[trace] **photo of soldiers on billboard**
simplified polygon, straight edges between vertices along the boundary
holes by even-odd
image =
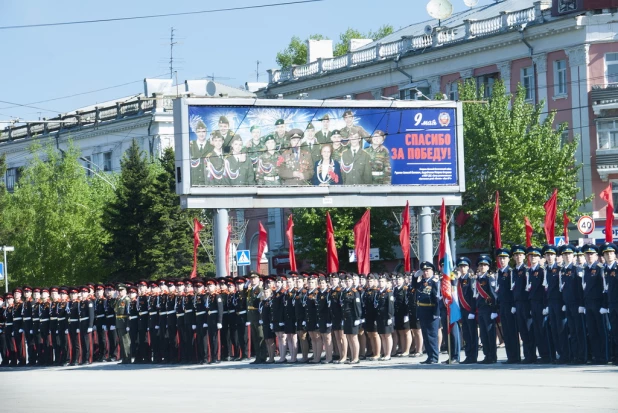
[[[191,163],[190,183],[192,187],[223,186],[269,186],[296,187],[305,186],[410,185],[429,184],[448,185],[457,183],[457,167],[455,129],[455,110],[450,108],[320,108],[280,106],[230,106],[188,105],[189,140]]]

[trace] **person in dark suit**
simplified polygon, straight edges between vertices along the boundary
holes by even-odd
[[[315,162],[314,167],[314,173],[312,183],[317,186],[340,185],[343,183],[343,179],[341,175],[340,165],[338,161],[332,158],[332,146],[329,144],[323,144],[321,150],[321,159]]]
[[[349,144],[347,149],[341,154],[341,166],[344,185],[372,185],[371,160],[369,154],[362,149],[360,133],[357,129],[352,128],[349,137]]]

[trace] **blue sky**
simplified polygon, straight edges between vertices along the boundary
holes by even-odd
[[[260,60],[261,81],[267,81],[266,69],[277,67],[275,60],[276,53],[285,48],[293,34],[304,39],[315,32],[336,40],[340,33],[351,27],[364,31],[374,30],[384,24],[392,24],[395,29],[429,19],[425,9],[428,0],[327,0],[322,2],[262,9],[91,24],[7,30],[0,30],[0,42],[2,49],[0,100],[38,107],[22,107],[0,102],[0,122],[12,116],[27,120],[49,117],[84,106],[142,92],[144,77],[169,76],[169,42],[170,28],[175,27],[178,44],[175,50],[179,82],[214,75],[217,81],[237,87],[255,79],[256,61]],[[46,0],[0,0],[0,26],[7,26],[148,15],[276,3],[282,0],[248,0],[206,1],[177,0],[173,2],[158,0],[107,0],[103,2],[63,0],[53,2]],[[84,95],[38,103],[32,103],[114,86],[127,83],[131,84]],[[466,9],[463,0],[451,0],[457,12]],[[479,5],[489,4],[494,0],[480,0]]]

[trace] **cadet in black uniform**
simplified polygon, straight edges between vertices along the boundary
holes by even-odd
[[[604,293],[604,273],[603,268],[597,261],[598,257],[597,246],[589,244],[582,247],[582,251],[585,255],[586,263],[584,266],[583,285],[583,293],[585,312],[586,327],[591,348],[592,359],[592,363],[602,365],[608,363],[606,327],[604,321],[604,313],[601,313],[601,309],[607,309],[607,297]]]
[[[263,333],[266,344],[266,348],[268,355],[268,359],[262,362],[269,364],[275,363],[275,336],[276,338],[272,317],[272,297],[273,293],[270,288],[264,288],[261,294],[261,298],[258,309],[260,316],[259,324],[263,327]],[[256,362],[258,359],[256,355]]]
[[[31,359],[29,355],[28,364],[31,366],[44,365],[43,361],[42,346],[42,339],[40,329],[40,319],[41,289],[35,286],[32,290],[31,308],[32,320],[32,324],[30,336],[31,338],[31,342],[29,342],[29,352],[34,353]]]
[[[169,357],[169,346],[168,323],[168,309],[169,291],[167,283],[165,280],[159,280],[158,284],[161,291],[157,301],[158,315],[158,322],[154,329],[158,330],[159,340],[159,352],[160,356],[157,358],[157,362],[168,363]]]
[[[179,362],[179,342],[177,325],[178,321],[176,305],[177,304],[176,281],[172,280],[168,284],[169,293],[166,300],[167,316],[167,347],[166,362],[171,364]]]
[[[130,300],[129,309],[129,319],[128,323],[129,329],[129,335],[131,343],[130,349],[130,353],[129,358],[135,359],[131,361],[136,365],[139,361],[137,360],[138,354],[138,349],[139,341],[138,343],[139,332],[138,328],[139,324],[139,304],[137,290],[137,286],[129,286],[128,291]]]
[[[56,359],[58,365],[65,366],[69,364],[71,351],[69,339],[69,328],[68,319],[69,315],[67,311],[69,307],[68,287],[59,287],[60,298],[56,306],[56,312],[58,316],[57,334],[58,338],[59,355]]]
[[[22,299],[23,290],[20,288],[15,288],[13,291],[14,302],[13,311],[13,331],[17,360],[19,362],[19,366],[26,366],[26,344],[24,326],[25,328],[24,319],[24,308],[26,307]]]
[[[185,280],[177,280],[176,285],[175,305],[177,336],[178,343],[177,350],[177,362],[182,363],[187,363],[187,354],[186,352],[187,348],[188,332],[184,321],[185,313],[184,309],[185,289]]]
[[[340,300],[343,318],[343,330],[350,348],[350,361],[345,360],[346,354],[341,353],[341,359],[347,364],[359,364],[359,346],[358,335],[360,327],[362,312],[360,293],[353,287],[353,276],[347,273],[343,278],[347,287],[342,291]]]
[[[603,318],[609,318],[609,321],[611,329],[610,333],[609,350],[613,350],[613,365],[618,365],[618,283],[617,279],[618,273],[618,265],[616,265],[616,252],[618,248],[614,243],[607,243],[602,246],[603,255],[605,260],[604,278],[605,292],[607,296],[608,306],[602,309],[606,311],[601,311]]]
[[[342,289],[340,285],[339,273],[332,272],[334,273],[329,274],[330,280],[330,292],[331,312],[333,340],[334,344],[333,349],[335,363],[338,363],[342,361],[341,355],[346,355],[348,346],[347,339],[343,332],[343,316],[341,302]]]
[[[51,309],[52,305],[48,288],[41,288],[41,299],[39,305],[40,329],[40,343],[38,355],[38,364],[41,365],[49,366],[53,365],[54,358],[51,333],[50,328]]]
[[[321,362],[322,345],[323,345],[319,331],[318,307],[319,303],[318,299],[317,278],[317,274],[313,274],[309,277],[308,284],[308,291],[302,296],[303,305],[306,311],[305,321],[306,323],[306,330],[308,331],[311,338],[313,350],[313,359],[308,363],[313,364],[317,364]]]
[[[105,324],[107,329],[108,351],[106,361],[110,362],[118,360],[119,348],[118,334],[116,330],[116,317],[114,309],[117,299],[114,295],[115,289],[113,284],[107,284],[105,287]]]
[[[149,302],[148,281],[144,280],[140,280],[137,284],[138,292],[138,333],[137,335],[138,339],[137,352],[135,356],[135,364],[147,363],[151,363],[150,348],[150,344],[148,339],[149,321]]]
[[[278,276],[276,280],[276,289],[274,292],[272,300],[271,313],[274,328],[278,341],[280,359],[276,363],[286,363],[286,354],[287,348],[285,332],[285,300],[284,302],[286,292],[284,286],[288,278],[284,276]]]
[[[397,357],[405,357],[409,356],[409,351],[411,344],[410,322],[408,302],[408,286],[405,285],[405,278],[403,273],[397,273],[396,276],[395,286],[393,290],[394,304],[394,327],[398,336],[399,345],[399,349],[397,353]]]
[[[94,305],[90,297],[89,287],[85,286],[80,288],[81,295],[81,299],[79,303],[79,312],[80,316],[79,327],[80,347],[82,348],[82,355],[81,364],[91,364],[92,360],[91,358],[92,352],[92,334],[94,323]]]
[[[507,355],[507,359],[506,364],[516,364],[521,362],[519,338],[517,330],[517,321],[515,316],[512,312],[512,308],[516,305],[513,297],[512,284],[512,270],[508,264],[510,255],[510,251],[506,248],[496,249],[497,262],[500,265],[497,273],[496,288],[497,298],[504,342]]]
[[[250,324],[249,347],[248,354],[256,357],[252,364],[260,364],[265,362],[267,357],[267,349],[265,340],[264,329],[267,327],[260,323],[262,320],[259,310],[261,304],[260,295],[263,289],[260,285],[260,275],[256,272],[250,272],[250,283],[246,291],[247,300],[248,320]]]
[[[50,289],[50,309],[49,313],[50,317],[50,322],[49,326],[52,351],[53,354],[51,355],[52,365],[58,365],[60,361],[59,347],[58,314],[57,309],[57,305],[60,299],[59,287],[53,285]]]
[[[223,304],[223,300],[217,290],[216,283],[213,279],[208,279],[206,283],[208,289],[208,293],[206,299],[206,307],[208,311],[207,321],[208,329],[209,343],[210,357],[208,362],[209,364],[213,362],[218,363],[220,362],[218,357],[219,347],[219,332],[222,327],[224,306]]]
[[[4,308],[0,307],[0,311],[3,313],[4,327],[4,332],[6,343],[6,351],[3,355],[2,366],[17,367],[17,357],[14,336],[14,297],[12,293],[7,292],[4,296],[5,303]]]
[[[149,315],[148,320],[148,339],[150,343],[150,352],[148,355],[148,360],[152,360],[153,363],[160,363],[162,359],[160,348],[160,337],[159,333],[161,330],[159,324],[160,298],[160,289],[158,281],[150,281],[149,283],[150,293],[147,302],[147,307]]]
[[[491,263],[491,258],[487,255],[481,255],[477,260],[477,265],[478,275],[475,281],[474,291],[476,300],[476,304],[481,342],[483,346],[484,360],[480,361],[481,364],[491,364],[497,362],[496,327],[497,310],[495,289],[496,285],[495,275],[489,272],[489,266]]]
[[[392,290],[387,287],[388,275],[387,273],[381,273],[378,280],[379,284],[378,290],[374,297],[374,306],[377,310],[377,329],[380,336],[384,356],[379,359],[381,361],[387,361],[391,360],[391,355],[393,344],[392,334],[394,330],[393,320],[395,315],[394,302],[395,301]]]
[[[303,298],[307,291],[304,285],[306,276],[308,279],[309,273],[305,273],[300,276],[297,274],[293,278],[295,285],[294,292],[295,312],[297,332],[298,340],[303,358],[303,362],[308,362],[309,346],[308,335],[306,327],[306,314],[303,305]]]
[[[527,287],[530,304],[534,333],[535,342],[538,352],[540,358],[539,363],[550,363],[549,352],[549,337],[547,329],[546,316],[547,318],[545,287],[546,282],[545,277],[545,271],[539,264],[541,253],[540,249],[532,246],[527,249],[527,256],[530,261],[530,266],[527,272]]]
[[[247,280],[243,277],[238,277],[234,279],[236,286],[235,301],[236,323],[235,327],[238,346],[238,352],[235,361],[243,361],[248,359],[248,330],[250,327],[250,323],[247,318],[247,295],[244,287]]]
[[[331,302],[330,299],[330,292],[324,273],[318,279],[319,288],[318,295],[318,325],[320,337],[325,350],[325,359],[324,363],[333,363],[333,345],[331,332],[332,324],[330,309]]]
[[[284,325],[285,341],[287,344],[287,350],[290,355],[290,363],[296,363],[297,351],[297,337],[296,333],[297,329],[296,324],[297,320],[296,313],[296,294],[294,280],[291,275],[289,278],[288,276],[284,286],[285,292],[283,301],[284,305]]]
[[[232,346],[230,334],[234,330],[232,329],[235,312],[233,307],[232,298],[228,291],[227,286],[229,280],[226,276],[225,278],[219,278],[218,281],[219,293],[223,303],[223,310],[222,327],[220,330],[219,338],[220,354],[220,360],[225,361],[232,361]]]
[[[378,360],[380,356],[381,346],[380,338],[377,329],[377,309],[374,305],[374,299],[377,292],[378,276],[374,272],[367,275],[367,283],[362,297],[363,309],[364,327],[371,353],[366,354],[367,359],[371,361]]]
[[[194,300],[196,331],[197,360],[199,364],[205,364],[208,360],[208,353],[207,355],[208,343],[207,320],[206,295],[204,281],[200,278],[194,278],[193,283],[195,292],[193,300]]]
[[[94,327],[97,333],[97,343],[95,343],[96,350],[92,357],[95,362],[101,362],[107,358],[108,341],[106,317],[106,300],[104,295],[105,287],[103,284],[95,284],[95,293],[94,306],[95,318]]]
[[[5,367],[9,365],[9,357],[7,344],[6,327],[6,317],[4,303],[4,297],[0,295],[0,355],[1,361],[0,366]]]
[[[547,307],[549,327],[553,346],[550,347],[552,360],[556,364],[567,364],[569,360],[569,354],[566,313],[563,309],[563,303],[562,294],[560,290],[560,268],[556,262],[556,257],[558,250],[554,245],[546,245],[543,249],[543,254],[546,258],[546,268],[545,266]]]
[[[80,305],[78,297],[79,290],[76,286],[69,289],[69,295],[70,299],[66,308],[66,314],[68,318],[68,329],[70,353],[70,366],[76,366],[80,361],[80,348],[79,329],[80,325],[79,321],[80,315]]]
[[[582,280],[578,269],[574,261],[575,248],[567,244],[560,247],[560,252],[563,258],[563,264],[559,276],[560,290],[562,294],[563,308],[566,314],[568,335],[569,338],[568,345],[570,349],[570,364],[577,364],[585,363],[586,357],[586,337],[584,321],[583,291]]]
[[[476,318],[476,301],[474,298],[473,284],[475,279],[475,275],[470,269],[470,260],[466,257],[461,257],[456,261],[457,270],[459,274],[459,281],[457,285],[457,291],[461,313],[461,321],[463,333],[464,344],[464,348],[466,356],[462,364],[473,364],[477,363],[478,357],[478,326]]]
[[[417,290],[417,315],[419,319],[425,347],[427,355],[427,359],[420,364],[435,364],[439,362],[438,330],[440,325],[438,299],[440,285],[438,279],[434,277],[435,266],[427,261],[420,263],[420,268],[422,272],[422,278],[419,280]]]
[[[531,309],[527,285],[527,269],[524,263],[526,249],[520,245],[513,245],[511,249],[511,254],[515,262],[515,267],[511,273],[513,297],[515,305],[511,310],[515,315],[517,322],[517,327],[522,343],[523,353],[524,359],[521,363],[528,364],[536,362],[535,340],[531,315]]]
[[[24,342],[25,347],[24,352],[27,350],[28,356],[28,366],[32,366],[36,365],[36,345],[34,337],[33,322],[33,310],[32,287],[28,286],[22,287],[24,296],[23,298],[22,315]]]

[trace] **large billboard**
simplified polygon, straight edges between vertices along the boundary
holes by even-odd
[[[274,206],[348,206],[354,204],[369,206],[390,206],[411,195],[445,196],[452,205],[458,204],[464,188],[461,104],[447,101],[415,101],[281,100],[182,98],[175,101],[174,116],[177,170],[177,190],[183,200],[183,206],[190,207],[206,204],[216,207],[239,207],[238,202],[249,203],[242,208]],[[418,205],[431,205],[418,200]]]

